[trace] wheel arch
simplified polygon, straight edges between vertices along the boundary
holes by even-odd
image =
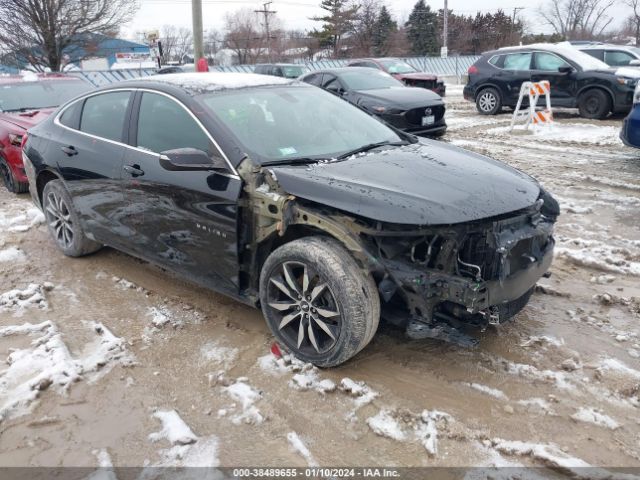
[[[46,184],[53,180],[62,180],[62,177],[58,174],[49,169],[45,169],[37,174],[36,179],[36,191],[37,199],[42,207],[43,194]]]
[[[501,89],[497,84],[493,83],[489,82],[491,83],[484,83],[480,86],[476,87],[474,95],[474,101],[476,101],[480,93],[484,90],[488,88],[492,88],[495,89],[502,98],[504,104],[504,99],[505,97]]]
[[[603,85],[588,85],[583,87],[578,91],[576,95],[577,102],[579,105],[580,97],[585,93],[590,90],[600,90],[606,93],[611,101],[611,106],[613,110],[615,103],[615,96],[613,92],[607,87]]]

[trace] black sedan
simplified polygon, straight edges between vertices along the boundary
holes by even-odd
[[[71,101],[29,132],[23,152],[32,198],[44,211],[52,240],[64,254],[74,257],[90,254],[107,245],[148,261],[253,306],[261,307],[268,325],[283,347],[303,360],[322,366],[337,366],[362,350],[374,338],[381,315],[404,329],[411,338],[440,338],[470,345],[475,340],[457,327],[482,327],[508,320],[526,305],[535,284],[550,266],[554,245],[552,230],[559,210],[556,201],[530,177],[499,162],[444,143],[422,139],[395,130],[339,98],[301,82],[253,74],[201,73],[157,76],[107,87]]]
[[[445,104],[439,95],[429,90],[413,87],[408,87],[385,72],[375,70],[365,67],[348,67],[335,69],[316,71],[300,78],[305,82],[320,87],[362,108],[368,112],[379,117],[394,127],[407,132],[418,135],[440,136],[446,132],[445,113]]]

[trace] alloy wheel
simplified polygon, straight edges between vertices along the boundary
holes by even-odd
[[[493,110],[497,104],[497,100],[495,97],[495,95],[489,92],[486,92],[481,95],[479,99],[479,103],[481,110],[485,112],[489,112]]]
[[[45,211],[48,223],[54,235],[55,240],[63,249],[67,249],[72,245],[74,237],[73,224],[70,211],[64,199],[53,191],[47,194]]]
[[[280,264],[270,276],[267,295],[268,305],[273,311],[277,322],[275,326],[278,330],[287,347],[312,356],[324,354],[333,348],[338,340],[342,323],[342,316],[334,295],[325,279],[321,278],[313,269],[304,263],[291,261]]]

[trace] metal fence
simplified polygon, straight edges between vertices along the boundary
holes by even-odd
[[[433,57],[409,57],[401,59],[420,71],[433,73],[442,76],[454,77],[459,80],[465,75],[469,67],[478,60],[480,56],[456,56],[447,58]],[[128,80],[152,75],[157,71],[153,69],[129,69],[127,70],[89,71],[82,71],[70,72],[70,74],[86,79],[97,87],[108,85],[119,81]],[[303,63],[311,70],[318,70],[328,68],[337,68],[346,66],[349,60],[323,60]],[[213,71],[227,72],[250,73],[254,71],[254,65],[236,65],[232,66],[218,66],[212,67]]]

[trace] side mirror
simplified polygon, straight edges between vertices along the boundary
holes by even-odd
[[[216,170],[227,169],[222,159],[212,158],[208,154],[201,150],[193,148],[182,148],[165,151],[160,154],[160,165],[165,169],[169,171],[197,171]]]
[[[558,72],[563,74],[567,74],[567,75],[572,73],[575,71],[573,67],[567,66],[563,66],[565,67],[560,67],[558,68]]]
[[[634,67],[640,66],[640,59],[634,59],[629,62],[629,66],[636,66]]]

